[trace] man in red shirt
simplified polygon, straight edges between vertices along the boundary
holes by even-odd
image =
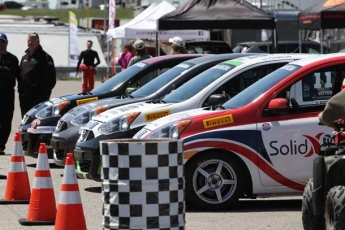
[[[94,78],[96,71],[95,67],[100,64],[100,60],[97,52],[91,49],[93,44],[93,42],[89,40],[88,40],[86,46],[87,44],[87,49],[81,52],[78,63],[76,69],[77,74],[81,69],[83,71],[82,88],[82,92],[86,92],[91,91],[94,87]],[[82,59],[83,61],[83,65],[81,65]],[[95,64],[95,60],[96,58],[96,62]]]

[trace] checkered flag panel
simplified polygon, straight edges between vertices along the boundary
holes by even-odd
[[[184,175],[183,168],[183,144],[182,140],[162,139],[117,139],[113,140],[101,141],[100,145],[102,157],[102,171],[103,217],[102,224],[105,229],[135,229],[180,230],[184,229],[185,221]]]

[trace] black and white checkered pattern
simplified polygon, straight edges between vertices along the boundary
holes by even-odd
[[[180,230],[184,229],[185,221],[184,176],[183,167],[183,144],[182,140],[163,139],[118,139],[114,140],[101,141],[100,146],[102,157],[102,168],[103,217],[102,225],[106,229],[143,229],[172,230]]]

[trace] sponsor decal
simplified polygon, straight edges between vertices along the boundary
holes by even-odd
[[[232,67],[226,64],[219,64],[215,66],[210,69],[216,69],[226,71],[230,70]]]
[[[234,60],[230,60],[223,63],[229,64],[234,66],[238,66],[244,63],[241,61]]]
[[[138,63],[136,63],[135,66],[137,66],[141,68],[145,67],[147,64],[140,62]]]
[[[269,129],[271,128],[269,123],[263,123],[262,125],[262,129],[265,131],[271,130]]]
[[[314,154],[318,154],[318,152],[321,146],[320,141],[322,136],[324,136],[323,141],[324,142],[328,141],[327,140],[327,134],[325,137],[323,133],[319,133],[314,137],[307,135],[301,135],[306,138],[303,142],[299,143],[298,144],[296,140],[290,140],[288,144],[280,144],[279,141],[275,140],[270,142],[269,145],[273,150],[273,152],[269,153],[270,156],[274,156],[281,155],[285,156],[288,155],[304,155],[304,157],[309,157],[313,155]]]
[[[140,104],[136,105],[131,105],[127,106],[119,107],[115,110],[110,110],[111,113],[115,114],[119,113],[116,111],[124,112],[128,110],[135,109],[136,109],[143,106],[143,104]]]
[[[170,115],[170,110],[164,110],[166,111],[162,111],[153,113],[146,114],[144,115],[145,117],[146,122],[152,121],[165,116]]]
[[[208,119],[203,120],[203,124],[205,129],[209,128],[223,125],[228,124],[230,124],[234,122],[232,114],[228,114],[230,115],[221,116]]]
[[[182,63],[178,65],[175,67],[185,68],[183,69],[187,69],[191,66],[190,65]]]
[[[98,100],[98,97],[90,97],[92,98],[88,98],[79,100],[76,101],[77,105],[79,105],[87,103],[93,101]]]
[[[55,130],[55,126],[39,126],[38,128],[37,126],[36,133],[53,133]]]
[[[286,65],[280,68],[288,71],[292,71],[296,69],[297,67],[293,65],[288,65],[290,64]]]

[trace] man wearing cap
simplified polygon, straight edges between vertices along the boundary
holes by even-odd
[[[100,60],[97,51],[91,50],[93,43],[91,40],[88,40],[86,44],[87,48],[86,50],[82,51],[79,57],[79,60],[76,69],[77,74],[81,68],[83,73],[82,82],[82,93],[90,91],[94,88],[94,78],[96,71],[95,67],[100,64]],[[80,63],[81,65],[82,59],[84,68],[82,68],[81,67]],[[96,59],[96,64],[95,62]]]
[[[0,155],[4,155],[5,146],[10,135],[13,115],[15,99],[15,92],[14,88],[16,84],[16,81],[18,81],[18,86],[20,82],[19,71],[19,62],[17,57],[7,51],[8,40],[6,34],[0,32],[0,98],[3,98],[1,103],[3,110],[0,114]]]
[[[21,112],[22,118],[26,112],[36,105],[47,100],[49,100],[52,90],[55,86],[56,82],[56,72],[53,59],[49,54],[44,51],[40,43],[39,35],[36,33],[32,33],[28,35],[27,41],[28,49],[24,52],[26,53],[22,58],[20,64],[20,68],[21,84],[18,89]]]
[[[133,52],[135,56],[132,57],[128,64],[128,67],[138,62],[152,57],[152,56],[147,53],[146,47],[144,41],[140,40],[136,40],[133,45]]]
[[[183,39],[180,37],[173,37],[175,38],[170,38],[169,41],[171,44],[171,54],[186,54],[188,53],[184,45]]]

